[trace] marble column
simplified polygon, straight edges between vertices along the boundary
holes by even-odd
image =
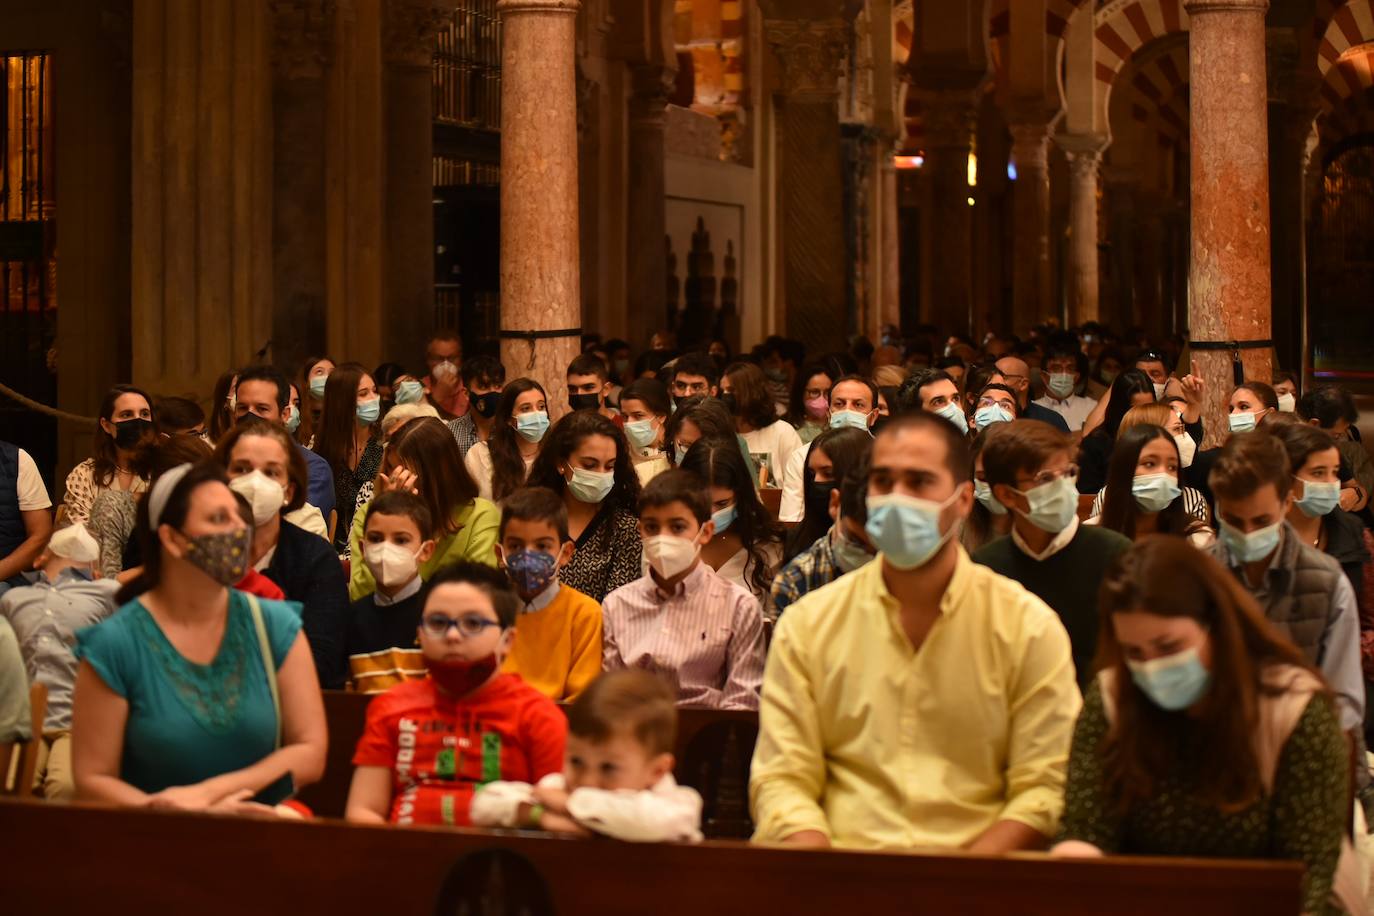
[[[847,335],[846,282],[843,157],[838,110],[838,81],[848,30],[843,19],[781,19],[788,4],[773,0],[775,15],[764,19],[764,34],[780,65],[778,89],[782,97],[778,127],[781,164],[778,185],[780,190],[779,217],[783,263],[781,303],[785,313],[787,335],[805,342],[812,352],[826,352]]]
[[[1099,320],[1098,196],[1101,159],[1106,145],[1105,138],[1093,135],[1065,135],[1056,136],[1056,141],[1068,158],[1070,167],[1070,214],[1067,287],[1070,326]]]
[[[1270,123],[1276,128],[1270,139],[1271,172],[1270,187],[1272,206],[1272,267],[1273,329],[1278,367],[1302,372],[1305,362],[1303,323],[1307,305],[1306,286],[1306,233],[1308,148],[1314,121],[1321,109],[1317,106],[1296,101],[1270,103]]]
[[[675,316],[673,306],[666,301],[667,263],[664,242],[666,234],[665,167],[665,129],[667,100],[673,86],[674,70],[655,64],[636,64],[630,67],[633,91],[629,106],[627,228],[627,323],[628,339],[636,349],[645,346],[655,331],[672,326]]]
[[[272,24],[265,0],[229,4],[202,0],[136,0],[133,19],[133,103],[131,316],[133,381],[163,394],[202,397],[224,369],[249,361],[271,336],[273,242],[271,211],[272,166],[269,44]]]
[[[1050,124],[1041,120],[1013,121],[1009,126],[1013,138],[1012,157],[1018,171],[1013,193],[1013,331],[1022,331],[1057,314],[1052,298],[1052,270],[1049,230],[1050,204],[1049,153]],[[1000,162],[987,162],[985,168],[992,169],[1002,167]]]
[[[926,158],[924,168],[931,190],[931,253],[930,306],[922,321],[934,324],[943,334],[970,333],[972,318],[972,213],[969,204],[968,163],[977,109],[976,93],[957,90],[922,94],[926,133]]]
[[[530,377],[544,386],[552,418],[566,410],[566,367],[580,350],[580,294],[578,232],[578,160],[575,58],[575,29],[580,0],[500,0],[497,7],[503,26],[501,165],[501,356],[510,378]],[[508,333],[563,331],[563,336],[528,339]]]
[[[272,330],[274,362],[290,372],[308,356],[321,354],[327,342],[326,215],[326,147],[321,141],[327,131],[327,74],[332,66],[336,0],[271,0],[275,77],[272,84],[272,220],[271,243],[274,252]]]
[[[1190,17],[1191,189],[1190,337],[1198,341],[1258,340],[1271,338],[1270,237],[1265,22],[1268,0],[1186,0],[1185,7]],[[1219,443],[1227,434],[1223,393],[1233,385],[1231,354],[1213,351],[1193,351],[1209,392],[1204,413],[1208,447]],[[1270,349],[1241,350],[1247,377],[1268,379],[1272,368]]]
[[[384,210],[385,244],[383,355],[407,364],[422,358],[426,337],[434,328],[433,147],[433,57],[439,28],[445,17],[433,0],[386,0],[383,10],[384,116],[386,145]]]

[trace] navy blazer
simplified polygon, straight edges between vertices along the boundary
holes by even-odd
[[[330,514],[336,507],[333,474],[328,462],[321,456],[297,443],[297,446],[306,462],[308,470],[307,502],[319,509],[327,525]]]
[[[264,574],[280,587],[288,600],[300,602],[303,607],[303,626],[313,654],[320,685],[327,689],[342,689],[346,684],[348,673],[346,642],[350,605],[346,579],[339,558],[327,540],[283,520],[274,555]]]

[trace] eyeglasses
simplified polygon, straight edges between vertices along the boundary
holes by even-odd
[[[422,625],[427,634],[437,638],[445,637],[451,628],[457,627],[461,635],[468,638],[480,636],[488,627],[501,627],[501,622],[482,617],[476,614],[466,614],[457,618],[435,613],[424,615]]]
[[[999,400],[990,398],[985,398],[979,401],[979,407],[1000,407],[1010,412],[1015,412],[1015,405],[1010,399],[1003,399]]]
[[[1079,470],[1078,465],[1070,465],[1058,471],[1042,471],[1030,480],[1030,486],[1025,489],[1032,489],[1062,479],[1076,480]]]

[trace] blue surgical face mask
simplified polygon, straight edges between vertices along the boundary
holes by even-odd
[[[1143,512],[1154,513],[1161,511],[1173,503],[1182,492],[1175,478],[1168,474],[1152,474],[1133,477],[1132,492],[1137,504]]]
[[[974,480],[975,497],[992,515],[1003,516],[1007,514],[1007,508],[997,500],[993,494],[991,485],[984,481]]]
[[[1339,505],[1340,493],[1340,485],[1336,482],[1322,482],[1302,480],[1303,494],[1295,503],[1308,518],[1315,518],[1329,514]]]
[[[1000,405],[993,404],[981,407],[976,411],[974,420],[976,428],[981,431],[996,423],[1011,422],[1015,419],[1013,415]]]
[[[714,529],[716,536],[726,531],[738,517],[738,513],[736,504],[732,503],[731,504],[713,512],[711,519],[714,524]]]
[[[649,447],[657,436],[657,429],[653,418],[626,422],[624,429],[627,437],[634,447],[641,449]]]
[[[1126,664],[1131,672],[1133,681],[1156,706],[1169,711],[1179,711],[1189,708],[1201,699],[1210,687],[1211,673],[1201,662],[1197,648],[1193,647],[1171,655],[1144,662],[1127,660]]]
[[[294,404],[289,406],[289,415],[283,420],[285,429],[290,433],[294,434],[300,426],[301,420],[300,408]]]
[[[578,468],[572,468],[572,480],[568,484],[568,489],[575,498],[584,503],[595,504],[602,502],[615,486],[614,472],[596,472]]]
[[[1232,433],[1242,433],[1252,431],[1256,428],[1256,418],[1254,412],[1245,412],[1243,413],[1232,413],[1228,415],[1228,422],[1229,428]]]
[[[315,376],[310,379],[309,384],[310,393],[317,399],[323,399],[328,376]]]
[[[1074,477],[1061,477],[1026,491],[1015,491],[1028,499],[1029,511],[1020,514],[1035,527],[1052,534],[1058,534],[1068,526],[1076,514],[1078,506],[1078,495]]]
[[[853,428],[867,431],[869,427],[867,414],[848,410],[843,410],[832,413],[829,424],[832,429]]]
[[[1060,400],[1065,400],[1073,393],[1076,383],[1075,375],[1071,373],[1050,373],[1048,379],[1046,388],[1054,397]]]
[[[957,402],[951,401],[934,413],[944,418],[953,424],[963,433],[967,433],[968,429],[968,423],[966,415]]]
[[[399,405],[418,403],[424,398],[424,387],[419,381],[408,379],[399,383],[395,389],[395,403]]]
[[[365,426],[369,426],[376,422],[380,417],[381,411],[381,403],[379,398],[374,398],[367,401],[358,402],[355,411],[358,422]]]
[[[874,557],[863,544],[855,540],[837,523],[835,535],[832,537],[831,546],[836,563],[843,572],[851,572],[867,563]]]
[[[685,458],[688,448],[684,447],[679,444],[674,444],[674,465],[680,467]]]
[[[940,531],[940,518],[943,511],[959,497],[961,488],[957,488],[945,502],[940,503],[896,493],[868,497],[866,503],[868,511],[868,519],[865,528],[870,540],[894,568],[904,571],[914,570],[928,562],[959,529],[955,523],[945,532]]]
[[[519,435],[527,441],[534,443],[540,442],[549,428],[549,421],[547,413],[543,411],[523,413],[515,417],[516,423],[516,429]]]
[[[1247,533],[1240,532],[1222,520],[1220,524],[1219,537],[1230,553],[1241,563],[1253,563],[1264,559],[1276,550],[1280,542],[1282,521],[1268,527]]]

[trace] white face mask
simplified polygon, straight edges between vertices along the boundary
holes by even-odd
[[[247,499],[252,507],[255,525],[261,526],[271,520],[281,509],[285,501],[285,495],[283,486],[256,469],[248,474],[235,478],[229,482],[229,487]]]
[[[1184,469],[1190,467],[1194,459],[1197,448],[1197,442],[1186,432],[1173,437],[1179,450],[1181,465]]]
[[[1278,408],[1280,412],[1291,413],[1295,412],[1296,406],[1296,399],[1294,395],[1289,393],[1279,394],[1277,399],[1278,403]]]
[[[395,588],[409,582],[418,575],[418,549],[415,553],[400,545],[386,541],[365,544],[363,548],[364,561],[378,583],[387,588]]]
[[[643,552],[645,560],[661,579],[672,579],[690,567],[695,561],[701,549],[694,539],[678,537],[670,535],[656,535],[643,539]]]

